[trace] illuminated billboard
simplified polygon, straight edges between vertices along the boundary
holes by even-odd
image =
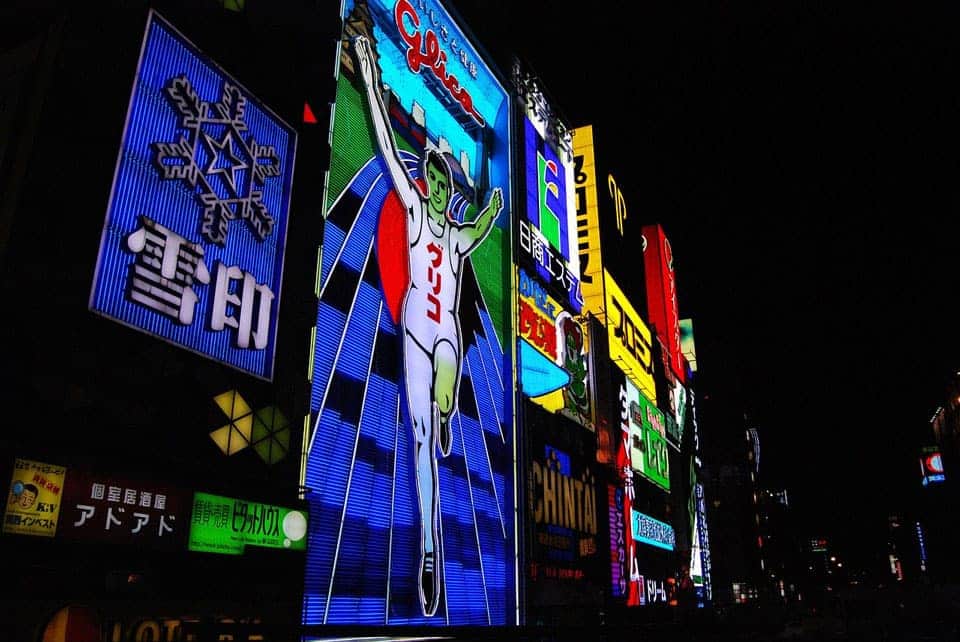
[[[593,406],[590,399],[589,334],[583,322],[565,310],[558,302],[548,295],[541,284],[521,268],[518,272],[518,363],[522,390],[539,405],[552,412],[558,412],[589,429],[593,429]]]
[[[666,421],[666,435],[671,445],[675,450],[679,450],[679,446],[686,423],[687,417],[689,390],[674,373],[670,364],[669,350],[664,346],[662,338],[655,334],[654,349],[654,361],[657,365],[657,376],[655,377],[659,406],[663,411]],[[681,354],[681,363],[685,365],[685,359]]]
[[[600,543],[599,536],[602,531],[601,515],[605,513],[605,489],[599,485],[595,464],[596,441],[593,435],[555,415],[548,414],[527,405],[524,426],[530,435],[531,446],[527,488],[530,542],[528,564],[527,604],[535,612],[538,607],[566,604],[601,604],[600,595],[607,576],[603,564],[606,555],[605,546]]]
[[[632,521],[632,534],[635,541],[666,550],[674,550],[676,543],[676,537],[673,527],[666,523],[644,514],[634,509],[631,513]]]
[[[585,309],[602,321],[606,321],[606,315],[613,313],[604,294],[605,281],[609,282],[607,275],[611,275],[621,289],[622,296],[638,310],[645,310],[646,298],[643,279],[639,276],[643,270],[643,239],[637,217],[630,215],[627,192],[631,183],[617,173],[627,168],[609,167],[602,162],[602,150],[616,148],[621,141],[609,138],[615,130],[606,130],[608,138],[603,138],[601,129],[588,125],[573,130],[575,200],[580,254],[581,282]]]
[[[647,325],[636,311],[617,283],[605,269],[604,276],[606,308],[606,324],[608,332],[609,354],[613,361],[650,400],[656,401],[656,389],[653,373],[653,350],[652,335]]]
[[[219,496],[198,491],[194,496],[189,532],[188,549],[192,551],[236,555],[243,554],[247,546],[302,551],[306,549],[307,516],[303,511],[258,502]]]
[[[63,494],[63,515],[57,537],[137,546],[143,549],[180,550],[184,548],[190,526],[190,507],[193,493],[149,480],[136,480],[71,468]]]
[[[919,459],[923,486],[945,482],[945,477],[942,456],[938,448],[925,446]]]
[[[574,175],[579,257],[582,295],[585,309],[603,321],[605,306],[603,287],[603,261],[601,251],[597,180],[592,125],[573,129],[572,135],[574,154]]]
[[[632,469],[645,477],[664,490],[670,491],[670,474],[669,453],[667,449],[666,428],[666,420],[664,414],[651,402],[627,379],[622,379],[621,396],[622,402],[621,415],[626,414],[628,423],[630,459]]]
[[[702,586],[703,598],[707,601],[712,600],[712,567],[708,525],[706,517],[706,504],[703,485],[699,483],[694,483],[696,519],[693,540],[695,549],[699,554],[698,564]],[[691,562],[691,575],[693,575],[694,562]]]
[[[677,299],[676,282],[672,247],[660,224],[642,227],[642,240],[646,294],[647,319],[655,331],[663,340],[670,369],[681,385],[686,382],[686,373],[684,369]]]
[[[66,473],[65,467],[47,463],[17,458],[14,462],[10,490],[5,510],[2,532],[51,537],[55,536],[60,518],[62,495]]]
[[[330,164],[326,182],[324,239],[318,262],[316,326],[311,357],[311,423],[304,477],[311,514],[302,621],[312,624],[514,624],[517,618],[512,334],[516,310],[511,294],[510,98],[507,90],[448,12],[436,0],[348,0],[342,4],[344,31],[340,45]]]
[[[131,96],[102,236],[89,304],[93,312],[263,379],[272,379],[296,139],[294,130],[151,10]]]
[[[557,117],[544,95],[536,78],[525,72],[517,61],[513,70],[513,78],[523,105],[522,129],[523,147],[523,171],[525,190],[523,214],[518,223],[519,241],[518,263],[540,279],[551,293],[575,314],[579,314],[583,305],[580,283],[580,268],[574,196],[574,162],[570,131]]]
[[[697,370],[697,361],[694,332],[692,319],[681,319],[679,323],[681,338],[681,350],[689,365],[690,370],[695,373]]]

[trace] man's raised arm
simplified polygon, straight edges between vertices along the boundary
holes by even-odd
[[[399,156],[390,125],[387,110],[383,102],[378,68],[375,63],[371,46],[367,38],[363,36],[359,36],[353,40],[354,50],[360,73],[365,89],[375,135],[380,152],[398,195],[409,211],[421,198],[420,191],[407,172]]]
[[[457,248],[458,253],[463,256],[468,255],[482,243],[489,234],[495,221],[503,207],[503,199],[501,189],[498,187],[493,189],[486,208],[471,222],[463,224],[459,229],[461,241]]]

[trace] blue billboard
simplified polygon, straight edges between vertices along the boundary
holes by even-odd
[[[89,306],[93,312],[261,378],[272,380],[279,304],[296,142],[294,130],[152,10],[149,15],[129,106],[103,230]]]
[[[517,623],[517,602],[512,338],[510,132],[510,104],[506,89],[447,11],[435,0],[349,0],[345,2],[325,208],[325,229],[317,282],[318,308],[312,357],[311,424],[303,481],[311,511],[304,593],[303,624],[432,625],[500,625]]]

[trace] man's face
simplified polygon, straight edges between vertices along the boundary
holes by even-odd
[[[426,170],[426,175],[429,192],[429,199],[431,208],[438,212],[445,213],[450,195],[450,186],[446,175],[443,171],[432,164],[428,164]]]
[[[33,504],[36,498],[36,493],[29,489],[25,488],[20,496],[19,503],[20,507],[25,509],[30,508]]]

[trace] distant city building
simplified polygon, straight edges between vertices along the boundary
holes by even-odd
[[[802,544],[797,523],[789,502],[789,495],[786,489],[772,490],[766,489],[759,493],[760,536],[763,542],[761,553],[766,580],[774,597],[786,602],[797,601],[800,597],[799,587],[802,576]]]

